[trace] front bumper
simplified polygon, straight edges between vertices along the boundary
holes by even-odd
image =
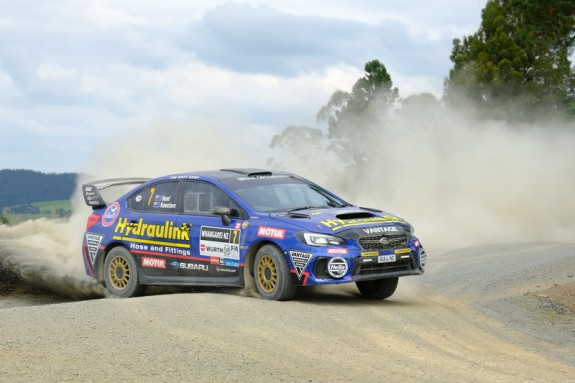
[[[423,274],[427,258],[426,253],[422,246],[416,247],[413,245],[396,254],[393,262],[386,260],[386,256],[393,254],[392,252],[382,252],[381,254],[370,256],[359,256],[339,257],[347,263],[347,272],[339,278],[330,273],[330,262],[334,257],[321,254],[316,255],[310,265],[306,273],[306,278],[302,280],[295,278],[294,283],[301,285],[311,285],[334,284],[407,276]]]

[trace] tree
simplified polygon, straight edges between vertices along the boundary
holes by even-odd
[[[289,126],[281,133],[273,137],[271,144],[272,148],[284,148],[301,159],[311,154],[315,156],[319,150],[337,154],[341,164],[358,165],[367,160],[366,156],[367,152],[365,148],[386,125],[389,110],[399,97],[398,89],[393,87],[391,77],[382,63],[376,59],[366,63],[364,67],[365,75],[357,80],[350,92],[338,90],[333,93],[327,104],[320,109],[317,115],[317,122],[326,122],[329,128],[326,135],[319,129],[302,126]]]
[[[571,0],[489,0],[482,12],[482,21],[479,30],[473,35],[454,40],[451,58],[454,65],[445,84],[445,98],[448,103],[456,103],[460,98],[470,101],[483,112],[497,118],[520,118],[527,119],[547,111],[575,111],[575,69],[571,67],[570,56],[573,52],[575,37],[575,3]]]
[[[307,163],[317,156],[317,152],[325,149],[325,137],[320,129],[303,126],[296,126],[292,125],[287,127],[279,134],[274,136],[269,146],[273,149],[283,149],[299,160],[302,160]],[[272,159],[268,160],[268,165],[275,166],[280,165]]]
[[[415,94],[408,97],[401,101],[401,107],[395,112],[396,122],[405,131],[412,130],[417,127],[421,130],[432,130],[441,124],[439,122],[443,108],[440,102],[435,96],[430,93],[424,92],[426,93]]]
[[[364,147],[367,142],[374,139],[380,130],[384,127],[388,117],[388,112],[399,97],[398,89],[394,87],[391,78],[384,65],[378,60],[371,60],[364,65],[365,75],[356,81],[350,93],[339,90],[333,94],[327,104],[320,109],[317,116],[318,121],[328,122],[328,136],[332,142],[332,147],[338,150],[347,152],[352,154],[352,163],[357,165],[366,160]]]
[[[0,169],[0,208],[37,202],[70,199],[76,188],[76,183],[78,174],[72,173],[62,173],[58,174],[37,172],[38,171],[20,169],[16,170],[10,169]]]
[[[391,78],[383,64],[377,60],[372,60],[365,64],[364,69],[366,74],[355,82],[350,93],[339,90],[332,95],[328,103],[319,110],[317,117],[318,121],[324,121],[328,123],[330,137],[337,138],[356,136],[366,137],[363,133],[381,128],[381,123],[385,120],[388,110],[399,97],[398,89],[393,87]]]
[[[0,225],[5,224],[5,225],[9,224],[9,220],[5,217],[1,215],[0,216]]]

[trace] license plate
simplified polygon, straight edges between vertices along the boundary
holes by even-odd
[[[396,255],[394,254],[390,254],[388,255],[379,255],[378,258],[378,263],[382,263],[395,262],[396,260]]]

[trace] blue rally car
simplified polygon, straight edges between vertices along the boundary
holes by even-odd
[[[86,273],[103,283],[111,294],[121,297],[131,297],[141,294],[145,285],[244,286],[247,278],[253,278],[259,294],[264,298],[272,300],[289,300],[295,295],[297,287],[354,282],[363,298],[384,299],[391,296],[397,288],[398,277],[423,274],[427,253],[413,233],[413,227],[401,218],[382,211],[354,206],[314,183],[290,173],[252,169],[223,169],[219,171],[194,172],[165,176],[154,179],[131,178],[96,181],[82,185],[85,202],[94,209],[88,220],[82,248]],[[114,202],[104,201],[101,191],[109,186],[138,185]]]

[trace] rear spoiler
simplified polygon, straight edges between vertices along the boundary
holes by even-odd
[[[114,179],[110,179],[94,181],[82,185],[82,191],[84,198],[86,204],[94,209],[106,206],[107,204],[100,193],[100,191],[109,187],[125,185],[135,185],[144,183],[150,180],[152,178],[118,178]]]

